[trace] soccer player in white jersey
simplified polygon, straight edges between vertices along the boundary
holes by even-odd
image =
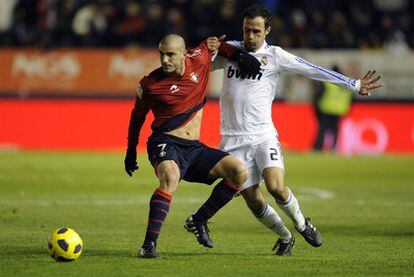
[[[246,9],[243,15],[243,41],[228,41],[228,43],[248,52],[261,62],[261,73],[255,76],[247,75],[241,72],[236,63],[225,59],[217,59],[213,64],[213,69],[224,68],[222,92],[220,98],[222,140],[220,148],[244,161],[249,169],[249,178],[243,186],[241,193],[251,211],[260,222],[279,236],[273,248],[278,256],[290,256],[295,240],[293,234],[289,231],[275,210],[266,201],[258,185],[263,178],[266,188],[273,197],[281,210],[293,221],[295,228],[304,238],[308,243],[315,247],[321,246],[323,242],[321,234],[302,213],[297,200],[292,192],[285,184],[285,168],[280,144],[278,140],[278,134],[272,122],[271,108],[280,74],[284,72],[297,73],[319,81],[332,83],[356,93],[367,96],[370,90],[381,87],[376,83],[381,77],[370,71],[361,79],[355,80],[311,63],[284,50],[280,47],[267,44],[265,38],[270,32],[271,13],[263,7],[258,5],[252,5]],[[203,206],[196,212],[202,212]]]

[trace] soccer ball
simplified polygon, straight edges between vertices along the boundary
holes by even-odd
[[[81,255],[83,248],[83,244],[82,240],[78,234],[74,230],[70,228],[61,228],[54,231],[51,235],[48,241],[48,250],[50,255],[57,261],[71,261],[77,259]]]

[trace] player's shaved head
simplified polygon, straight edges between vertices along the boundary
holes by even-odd
[[[181,75],[184,73],[186,50],[185,41],[181,36],[174,34],[169,34],[162,39],[159,44],[159,48],[160,57],[162,68],[165,73],[169,75]]]
[[[172,46],[176,46],[180,49],[185,50],[185,43],[184,38],[176,34],[168,34],[170,35],[166,35],[160,42],[160,46],[162,45],[167,46],[165,45]]]

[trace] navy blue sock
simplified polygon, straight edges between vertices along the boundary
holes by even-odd
[[[207,201],[203,204],[199,210],[192,216],[195,221],[205,221],[211,218],[216,213],[224,206],[233,199],[234,195],[238,192],[239,188],[223,180],[216,185]]]
[[[149,241],[156,242],[158,238],[161,228],[166,217],[169,211],[172,196],[166,192],[158,188],[154,192],[150,200],[150,208],[147,228],[145,240],[147,242]]]

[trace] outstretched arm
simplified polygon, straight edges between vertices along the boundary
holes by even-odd
[[[280,48],[275,48],[275,54],[279,61],[279,71],[284,72],[292,72],[300,74],[314,80],[331,83],[350,90],[365,96],[369,96],[369,90],[375,89],[382,86],[382,85],[376,83],[380,78],[380,76],[376,76],[374,70],[373,72],[369,71],[362,79],[356,80],[343,75],[339,73],[314,64],[300,57],[294,55]]]

